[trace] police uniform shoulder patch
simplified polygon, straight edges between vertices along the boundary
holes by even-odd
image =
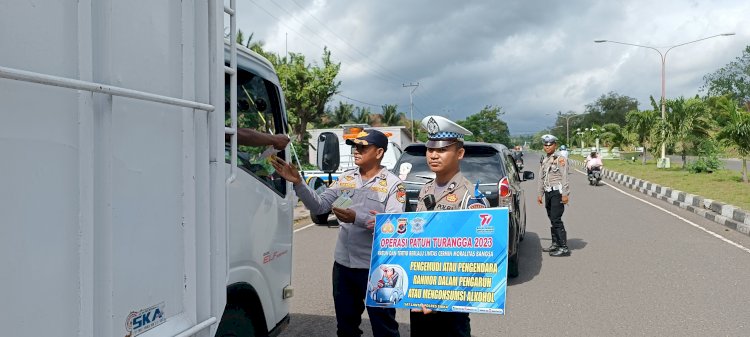
[[[563,158],[562,156],[558,158],[558,165],[561,166],[565,166],[566,162],[564,156]]]
[[[403,183],[399,183],[397,186],[396,193],[396,197],[398,202],[399,201],[401,203],[405,203],[406,193],[405,187]]]

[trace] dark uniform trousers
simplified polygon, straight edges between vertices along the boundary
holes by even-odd
[[[469,313],[446,312],[434,311],[428,315],[421,312],[410,312],[411,330],[411,337],[470,337],[471,333]]]
[[[349,268],[334,262],[332,275],[333,293],[337,322],[337,336],[342,337],[358,337],[362,335],[363,331],[359,329],[362,314],[365,308],[364,302],[367,291],[369,269]],[[398,325],[395,319],[396,310],[387,308],[367,307],[368,314],[370,318],[374,337],[384,337],[399,336]]]
[[[562,202],[562,196],[559,190],[552,190],[544,193],[546,211],[552,227],[552,233],[558,244],[566,242],[566,234],[562,218],[564,211],[564,205]]]

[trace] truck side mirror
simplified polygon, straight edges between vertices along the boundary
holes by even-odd
[[[320,170],[326,173],[333,173],[338,169],[340,161],[339,144],[338,136],[331,132],[324,132],[318,137],[317,146],[317,165]]]

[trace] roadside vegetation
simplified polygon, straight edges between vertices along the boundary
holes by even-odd
[[[288,124],[293,145],[299,158],[308,158],[309,135],[307,130],[318,128],[335,128],[342,124],[367,124],[371,126],[404,126],[410,132],[414,123],[415,139],[423,142],[427,140],[427,133],[418,125],[422,120],[410,120],[405,112],[399,110],[398,104],[386,104],[379,106],[350,98],[341,94],[340,89],[341,81],[337,79],[342,64],[334,62],[330,51],[326,47],[319,61],[311,62],[301,53],[290,52],[286,55],[277,54],[265,50],[263,41],[253,41],[253,33],[246,37],[243,31],[238,31],[236,42],[265,57],[272,63],[278,74],[280,82],[285,94],[285,104],[289,119]],[[466,119],[455,121],[474,133],[466,139],[470,141],[510,144],[510,133],[507,123],[500,118],[505,114],[501,106],[485,105],[480,111],[468,115]],[[257,110],[252,97],[245,97],[246,92],[240,88],[238,108],[238,127],[255,127],[268,123]],[[243,146],[242,151],[257,155],[262,149]],[[344,99],[336,105],[331,103],[336,95]],[[314,169],[313,165],[301,163],[302,169]],[[259,127],[260,132],[267,131]]]
[[[718,196],[731,195],[740,197],[731,189],[725,189],[717,185],[703,185],[735,180],[729,175],[722,173],[720,157],[741,159],[742,167],[739,180],[745,185],[738,185],[737,190],[750,190],[747,163],[750,158],[750,46],[747,46],[739,57],[718,70],[704,76],[704,84],[699,93],[692,97],[678,97],[664,100],[665,113],[662,119],[662,103],[650,97],[650,108],[638,110],[638,102],[633,98],[612,92],[587,105],[584,112],[570,111],[566,113],[559,112],[555,126],[540,132],[535,139],[545,133],[552,133],[571,148],[592,148],[597,145],[601,148],[611,149],[618,148],[621,152],[638,153],[644,150],[652,157],[660,157],[662,148],[666,148],[666,153],[682,156],[681,167],[661,170],[655,168],[656,162],[645,162],[647,156],[640,156],[642,169],[631,163],[624,164],[623,170],[637,170],[635,176],[647,179],[651,177],[688,181],[695,186],[694,190],[709,191],[718,191]],[[539,141],[530,143],[539,148]],[[688,156],[696,156],[694,160],[688,160]],[[744,200],[750,200],[747,193]]]
[[[720,169],[709,174],[694,174],[679,167],[674,167],[667,169],[656,169],[656,161],[647,161],[646,166],[639,162],[635,162],[624,160],[604,160],[604,168],[660,185],[681,191],[739,207],[745,210],[750,210],[750,189],[747,184],[743,183],[740,172],[724,169]],[[570,158],[583,162],[584,157],[577,155],[571,155]]]

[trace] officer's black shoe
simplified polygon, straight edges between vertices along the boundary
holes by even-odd
[[[548,255],[557,257],[558,256],[570,256],[571,254],[569,248],[566,246],[558,246],[556,250],[552,251],[550,251]]]
[[[542,248],[542,251],[545,252],[550,252],[554,251],[558,249],[558,247],[557,243],[553,242],[550,246],[546,248]]]

